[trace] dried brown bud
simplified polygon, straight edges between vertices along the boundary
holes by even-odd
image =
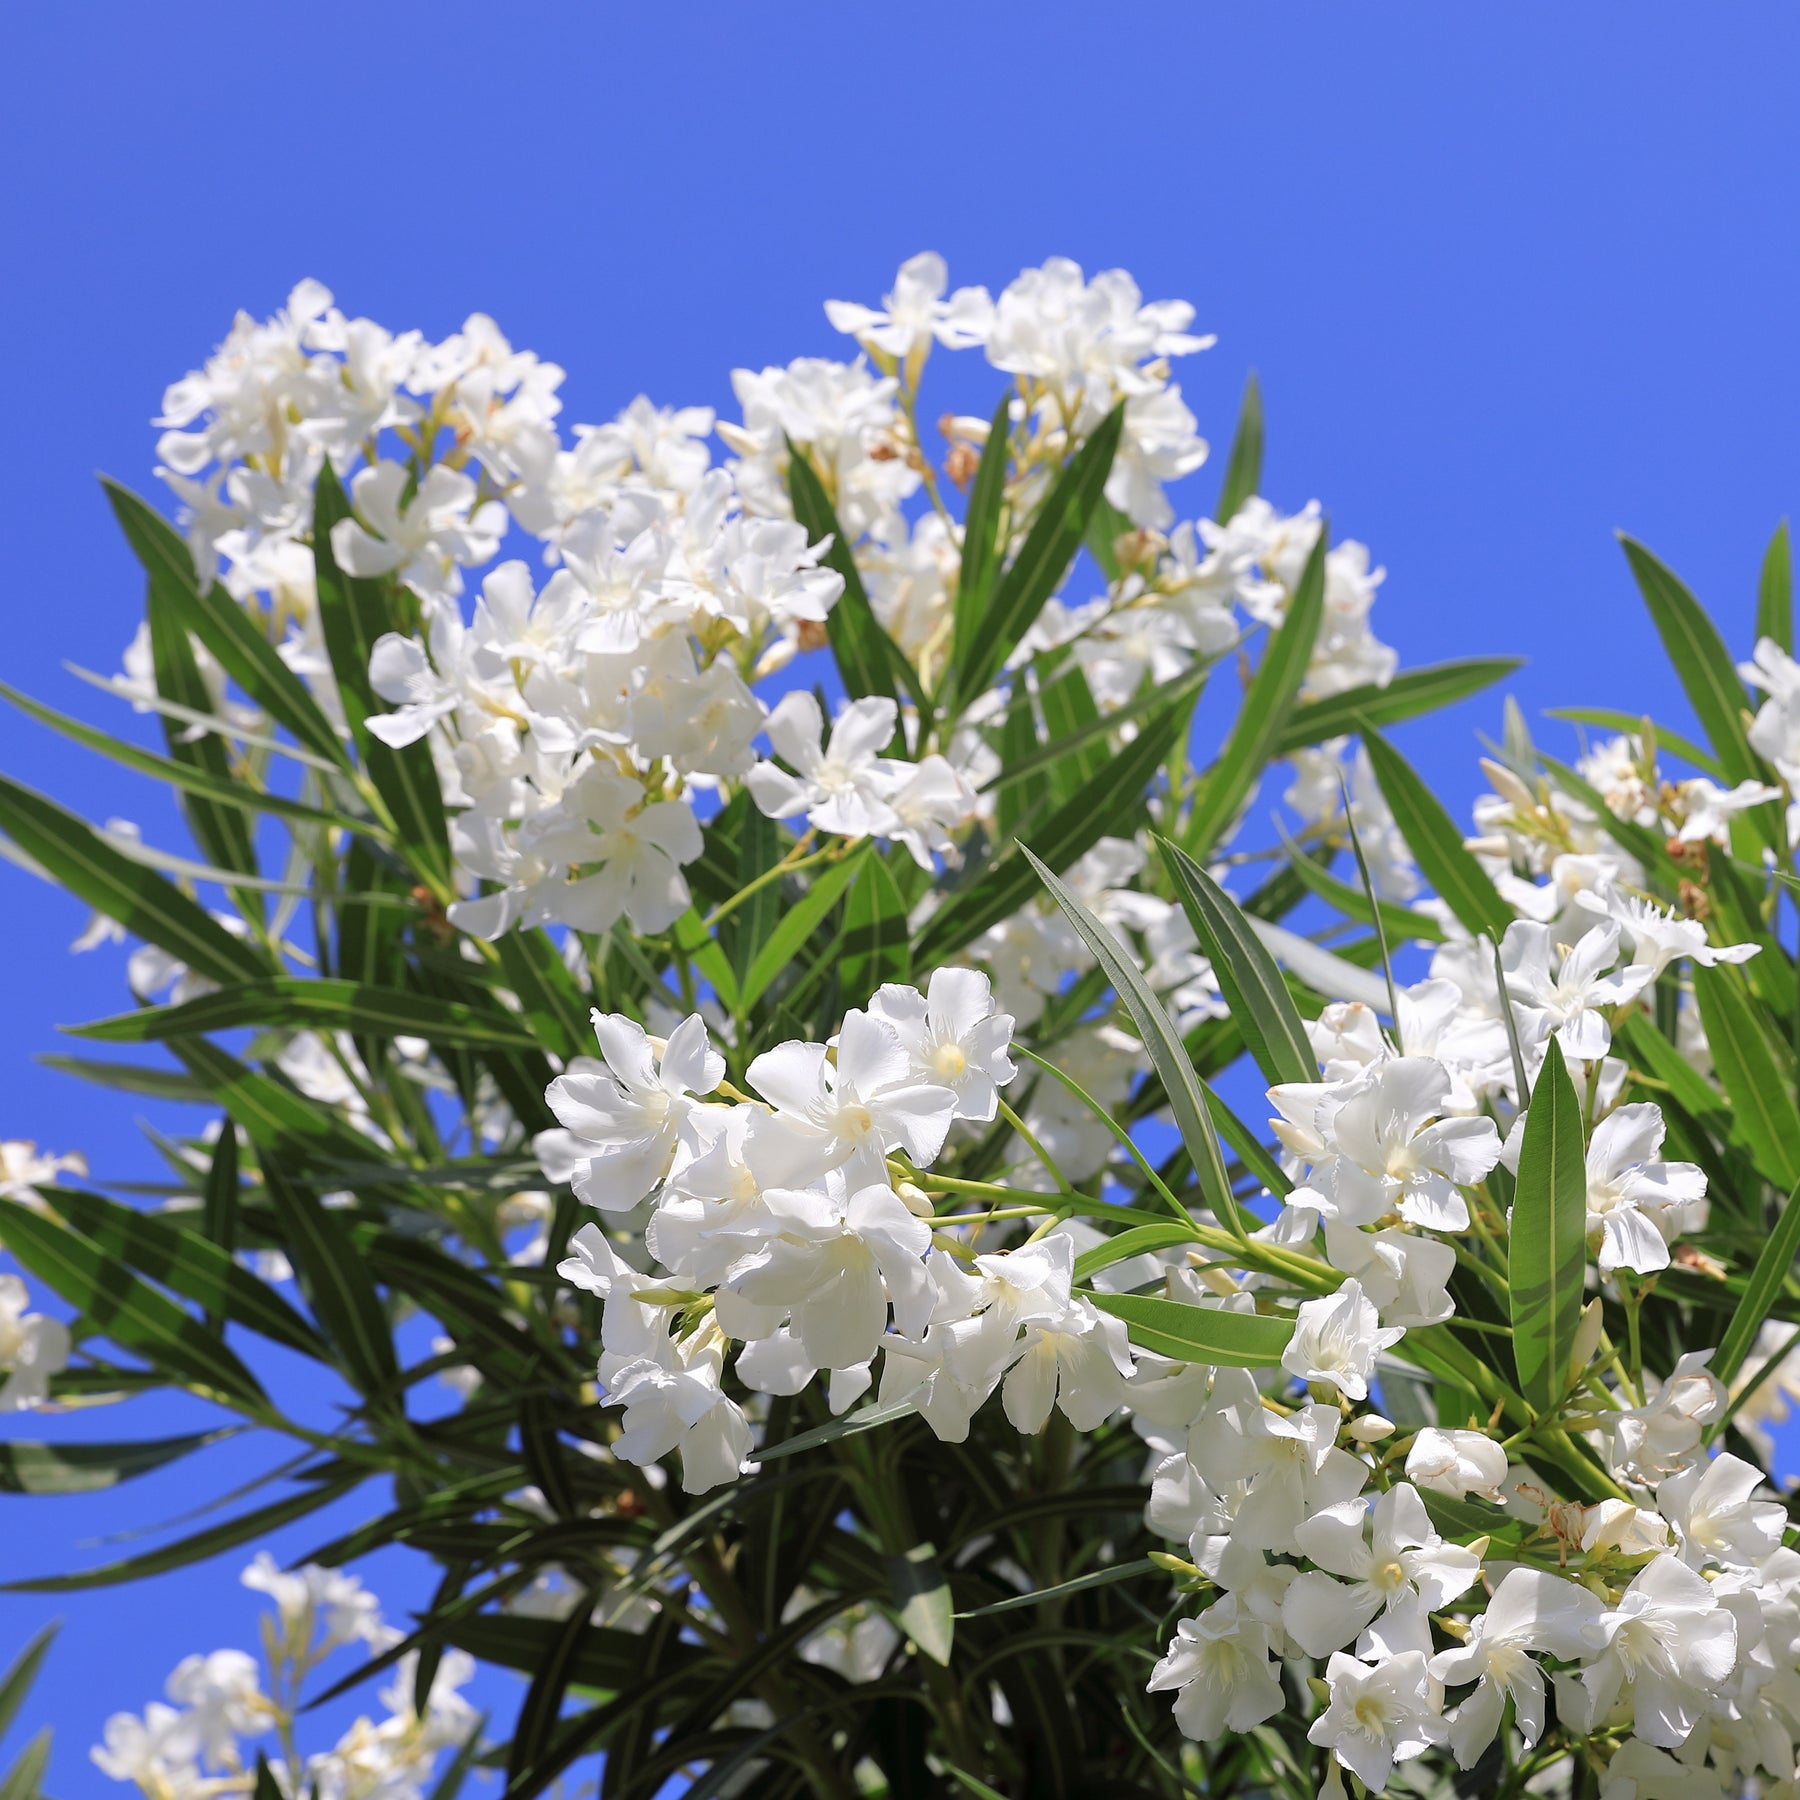
[[[1685,877],[1679,883],[1678,892],[1679,904],[1685,917],[1703,921],[1709,917],[1712,909],[1709,895],[1705,890]]]
[[[804,652],[824,648],[828,641],[828,632],[825,623],[803,619],[798,625],[797,636],[798,648]]]
[[[948,479],[960,490],[966,490],[979,467],[980,455],[974,446],[961,439],[953,442],[946,456],[944,467]]]

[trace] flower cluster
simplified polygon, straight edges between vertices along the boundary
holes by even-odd
[[[264,1761],[282,1795],[314,1795],[320,1800],[419,1800],[428,1790],[442,1750],[463,1745],[478,1727],[478,1715],[458,1690],[473,1675],[474,1661],[461,1651],[447,1650],[436,1668],[423,1716],[414,1707],[416,1651],[400,1659],[382,1696],[385,1719],[358,1718],[331,1750],[301,1757],[295,1739],[303,1685],[334,1651],[358,1643],[379,1654],[404,1635],[383,1623],[376,1598],[347,1572],[311,1564],[285,1573],[264,1552],[243,1572],[243,1584],[271,1600],[274,1610],[261,1621],[262,1662],[238,1648],[186,1656],[165,1684],[169,1704],[153,1701],[142,1715],[117,1713],[106,1721],[103,1744],[91,1751],[96,1766],[117,1781],[134,1783],[151,1800],[193,1800],[255,1793],[259,1761]]]

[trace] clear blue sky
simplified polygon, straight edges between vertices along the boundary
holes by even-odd
[[[0,324],[12,348],[10,426],[0,437],[0,676],[69,709],[104,718],[106,703],[62,672],[63,658],[110,670],[138,619],[142,590],[92,482],[98,468],[147,488],[161,388],[201,358],[239,306],[266,314],[305,273],[328,281],[347,310],[442,336],[476,308],[568,371],[566,421],[603,419],[632,397],[729,404],[728,369],[840,349],[819,301],[876,298],[903,255],[935,246],[957,280],[995,287],[1052,252],[1135,271],[1148,297],[1188,297],[1220,346],[1183,370],[1185,393],[1222,452],[1246,368],[1261,371],[1270,421],[1265,490],[1284,506],[1316,497],[1391,570],[1375,623],[1408,664],[1485,651],[1529,652],[1520,703],[1622,705],[1686,723],[1610,534],[1627,527],[1688,576],[1746,654],[1757,564],[1769,531],[1800,495],[1800,246],[1795,233],[1800,16],[1783,4],[1428,5],[958,4],[620,8],[566,3],[155,7],[91,0],[9,11],[9,101],[0,122]],[[205,1571],[60,1604],[0,1597],[0,1652],[57,1609],[69,1620],[40,1697],[61,1738],[50,1784],[66,1800],[114,1790],[84,1759],[107,1709],[143,1706],[178,1655],[250,1638],[234,1557]],[[146,1171],[132,1108],[35,1068],[57,1027],[123,1004],[119,956],[65,957],[82,920],[72,902],[0,867],[8,962],[0,1056],[0,1133],[86,1151],[102,1177]],[[228,1447],[202,1468],[79,1504],[0,1502],[10,1575],[83,1561],[77,1537],[197,1506],[261,1464]],[[143,783],[0,716],[0,766],[96,816],[126,813],[169,842],[170,811]],[[1474,732],[1497,728],[1498,697],[1401,735],[1459,810],[1477,791]],[[164,1427],[143,1413],[107,1422],[121,1435]],[[1195,478],[1194,510],[1215,491],[1216,468]]]

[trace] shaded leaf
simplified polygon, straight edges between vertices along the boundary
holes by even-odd
[[[932,1545],[924,1543],[888,1560],[896,1623],[924,1654],[943,1667],[949,1664],[953,1645],[955,1616],[949,1581]]]
[[[103,1490],[176,1461],[235,1432],[236,1428],[135,1442],[80,1441],[61,1443],[15,1440],[0,1442],[0,1491],[19,1494],[71,1494]]]
[[[1133,1342],[1156,1354],[1189,1363],[1246,1367],[1277,1367],[1293,1333],[1293,1320],[1200,1307],[1155,1296],[1089,1292],[1084,1295],[1097,1309],[1124,1320]]]

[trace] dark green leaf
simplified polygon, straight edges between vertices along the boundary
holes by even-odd
[[[17,1656],[0,1679],[0,1737],[10,1730],[56,1636],[60,1622],[54,1621],[40,1629]]]
[[[1302,1022],[1275,961],[1244,918],[1233,899],[1180,847],[1158,836],[1157,844],[1179,901],[1195,931],[1201,949],[1211,963],[1232,1018],[1256,1064],[1271,1084],[1317,1081],[1318,1064]]]
[[[1065,870],[1105,834],[1126,834],[1142,808],[1145,791],[1174,744],[1185,730],[1193,702],[1192,693],[1177,692],[1157,711],[1146,718],[1137,736],[1103,767],[1098,774],[1031,832],[1038,855],[1055,870]],[[1015,913],[1034,893],[1037,881],[1029,863],[1016,854],[994,865],[970,886],[955,893],[926,923],[915,945],[915,967],[932,967],[948,959],[990,927]]]
[[[1231,824],[1255,789],[1272,757],[1309,666],[1323,614],[1328,529],[1322,524],[1281,626],[1271,633],[1261,662],[1246,691],[1233,729],[1217,760],[1206,773],[1182,835],[1183,846],[1197,859],[1204,859]]]
[[[1789,1191],[1800,1181],[1800,1115],[1793,1098],[1791,1072],[1779,1047],[1781,1042],[1744,988],[1742,972],[1727,966],[1694,969],[1693,975],[1702,1021],[1718,1078],[1729,1103],[1731,1135],[1748,1149],[1762,1175],[1780,1190]]]
[[[1224,474],[1216,515],[1219,524],[1229,524],[1245,503],[1259,491],[1264,444],[1264,426],[1259,381],[1252,370],[1247,376],[1234,438]]]
[[[149,1065],[74,1058],[60,1055],[41,1054],[34,1059],[43,1066],[111,1089],[140,1094],[165,1101],[204,1105],[212,1098],[206,1088],[191,1077]]]
[[[1552,1038],[1533,1090],[1523,1135],[1509,1241],[1508,1273],[1514,1360],[1522,1395],[1541,1415],[1550,1413],[1560,1401],[1572,1378],[1570,1366],[1579,1324],[1586,1268],[1587,1196],[1584,1134],[1579,1100],[1556,1039]]]
[[[323,1361],[327,1354],[324,1343],[302,1317],[267,1284],[237,1264],[230,1251],[231,1234],[215,1235],[204,1212],[145,1214],[99,1195],[60,1187],[49,1194],[55,1208],[76,1230],[107,1254],[206,1309],[300,1353]],[[215,1149],[215,1169],[236,1185],[235,1152]],[[235,1132],[228,1125],[219,1142],[235,1146]],[[191,1231],[181,1222],[185,1218],[204,1228]]]
[[[102,1336],[144,1357],[152,1366],[192,1385],[258,1404],[266,1400],[259,1383],[231,1350],[212,1336],[203,1325],[128,1270],[92,1240],[15,1201],[0,1198],[0,1236],[18,1261],[81,1313]]]
[[[952,668],[965,662],[973,646],[976,629],[985,610],[1002,551],[1000,527],[1010,446],[1012,390],[1003,393],[993,415],[988,438],[971,488],[966,515],[953,630]]]
[[[352,981],[317,978],[268,977],[228,985],[176,1005],[145,1008],[69,1029],[73,1035],[109,1043],[163,1041],[248,1026],[354,1032],[369,1037],[421,1036],[438,1043],[532,1049],[538,1046],[526,1023],[505,1012]]]
[[[1090,1293],[1085,1296],[1099,1309],[1125,1321],[1133,1342],[1152,1353],[1188,1363],[1248,1367],[1277,1367],[1293,1333],[1293,1320],[1207,1308],[1152,1296]]]
[[[1784,518],[1777,527],[1767,548],[1760,571],[1756,624],[1757,638],[1770,638],[1791,656],[1794,647],[1792,562],[1788,521]]]
[[[1447,935],[1442,925],[1431,916],[1394,903],[1378,900],[1372,908],[1366,892],[1337,878],[1316,859],[1288,840],[1289,866],[1301,883],[1350,919],[1372,925],[1378,912],[1390,941],[1401,944],[1408,941],[1443,942]]]
[[[1051,1587],[1015,1596],[1009,1599],[957,1614],[957,1618],[977,1618],[1034,1607],[1079,1593],[1156,1573],[1158,1567],[1146,1557],[1106,1567]]]
[[[23,1494],[71,1494],[104,1490],[182,1458],[218,1440],[233,1435],[236,1427],[218,1431],[136,1442],[73,1441],[64,1444],[11,1439],[0,1444],[0,1492]]]
[[[1119,403],[1055,479],[1016,559],[996,579],[988,602],[976,620],[966,654],[959,657],[951,674],[958,703],[964,706],[984,693],[1011,653],[1061,583],[1079,547],[1109,475],[1123,427],[1124,405]]]
[[[1591,707],[1548,708],[1548,716],[1638,737],[1642,732],[1643,716],[1614,709]],[[1717,761],[1710,753],[1686,738],[1653,721],[1652,726],[1658,747],[1665,749],[1709,775],[1720,776],[1722,772]]]
[[[1486,933],[1501,939],[1515,916],[1475,857],[1464,845],[1462,832],[1403,757],[1376,732],[1364,728],[1362,735],[1380,791],[1394,816],[1395,823],[1423,873],[1471,935]]]
[[[168,1546],[135,1557],[71,1575],[33,1578],[0,1585],[0,1592],[68,1592],[114,1585],[185,1567],[220,1552],[262,1540],[280,1528],[323,1507],[353,1490],[366,1477],[361,1470],[309,1485],[300,1492],[238,1516]]]
[[[231,935],[199,905],[156,871],[125,856],[85,822],[43,796],[0,775],[0,828],[63,887],[137,936],[167,951],[198,973],[220,983],[257,979],[269,974],[269,964],[255,948]]]
[[[1201,1080],[1167,1011],[1118,942],[1059,878],[1023,845],[1020,851],[1094,956],[1138,1028],[1139,1036],[1165,1089],[1180,1135],[1191,1159],[1203,1198],[1219,1220],[1239,1231],[1243,1230]]]
[[[261,630],[247,619],[241,606],[216,583],[201,593],[187,545],[166,519],[131,491],[102,476],[103,486],[131,546],[150,575],[168,579],[179,600],[185,623],[247,695],[292,733],[299,743],[341,768],[350,766],[342,742],[301,681],[286,664]]]
[[[582,1598],[557,1628],[542,1662],[537,1666],[517,1719],[508,1758],[507,1774],[509,1787],[534,1766],[542,1754],[559,1722],[562,1704],[580,1661],[585,1641],[594,1628],[590,1622],[591,1598]]]
[[[1278,757],[1337,736],[1358,732],[1364,724],[1385,726],[1439,709],[1477,693],[1523,666],[1519,658],[1480,658],[1430,665],[1400,673],[1384,686],[1362,686],[1294,707],[1270,752]]]
[[[1773,1231],[1768,1234],[1711,1364],[1708,1371],[1729,1387],[1742,1366],[1800,1254],[1800,1188],[1794,1190],[1783,1205]]]
[[[273,1159],[263,1158],[264,1186],[281,1226],[282,1242],[293,1262],[303,1292],[343,1371],[360,1392],[367,1394],[392,1384],[398,1372],[390,1330],[368,1267],[356,1251],[343,1222],[309,1188],[291,1180]]]

